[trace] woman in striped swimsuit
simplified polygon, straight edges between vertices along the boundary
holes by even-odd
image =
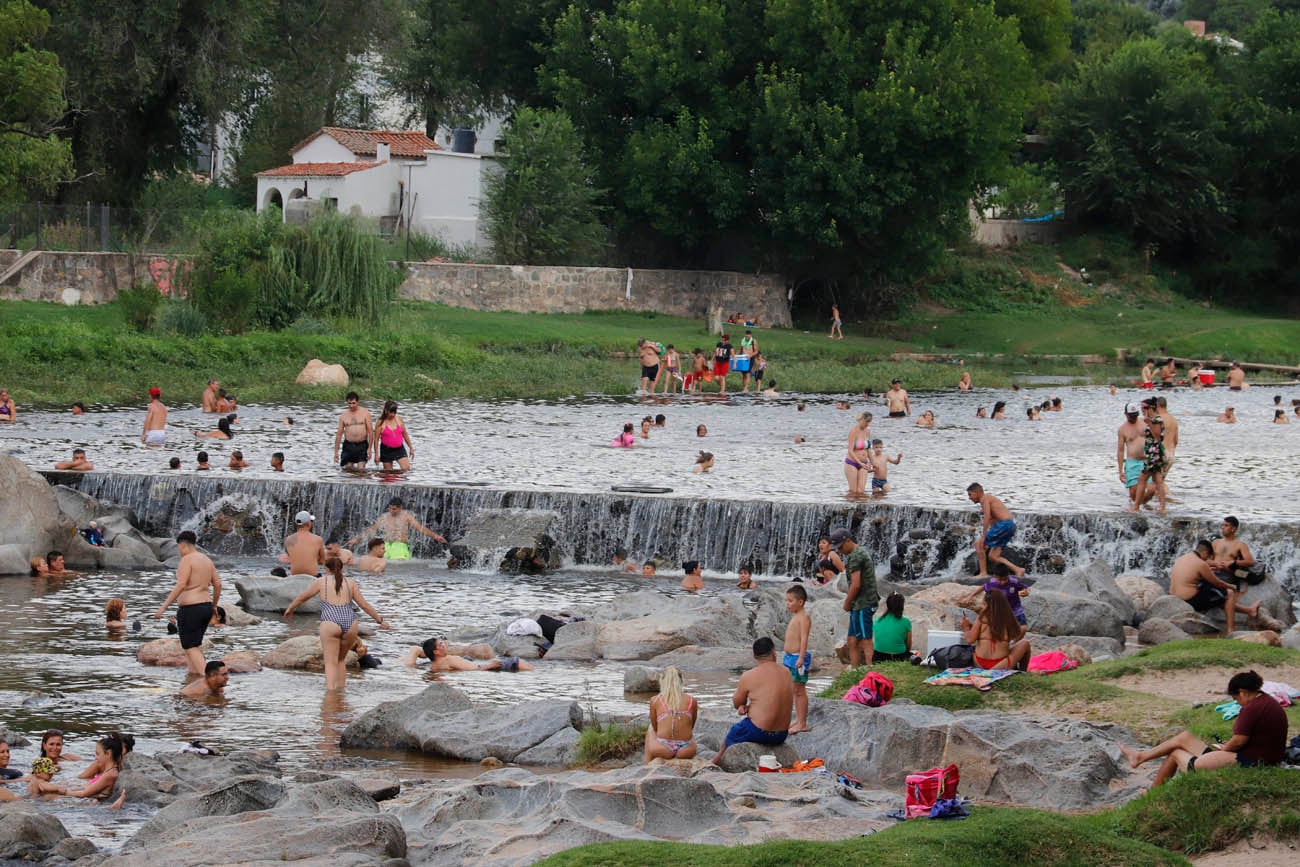
[[[390,629],[389,625],[363,597],[355,581],[344,577],[342,561],[335,557],[325,559],[326,575],[315,579],[285,610],[284,617],[289,620],[297,608],[313,596],[320,595],[320,619],[319,632],[323,654],[327,690],[344,689],[346,682],[345,658],[356,645],[358,638],[358,625],[353,602],[379,623],[381,629]]]

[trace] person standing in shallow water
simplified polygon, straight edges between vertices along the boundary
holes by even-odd
[[[315,579],[284,611],[284,619],[289,620],[297,608],[314,596],[320,596],[320,616],[319,631],[324,659],[327,690],[342,689],[346,686],[345,656],[357,645],[359,622],[353,608],[354,603],[379,624],[379,629],[388,630],[391,626],[364,598],[355,580],[344,577],[342,562],[337,558],[328,558],[325,562],[326,575]]]
[[[346,470],[359,471],[364,469],[373,443],[373,421],[369,411],[359,405],[359,395],[355,392],[349,392],[346,396],[347,409],[339,416],[334,445],[334,462]]]
[[[200,677],[206,668],[202,649],[203,639],[208,625],[218,623],[217,611],[222,585],[214,565],[208,557],[197,549],[197,538],[192,531],[183,531],[176,538],[181,557],[175,585],[168,596],[155,612],[154,619],[160,619],[173,602],[178,602],[177,625],[180,642],[187,658],[189,674]]]
[[[141,442],[147,445],[163,445],[166,441],[166,432],[167,408],[161,401],[161,389],[153,387],[149,389],[150,402],[147,409],[141,436]]]
[[[414,456],[414,447],[402,417],[398,413],[398,404],[392,400],[387,400],[384,405],[374,433],[375,453],[374,458],[377,463],[382,463],[384,470],[392,471],[394,462],[402,472],[408,471]]]

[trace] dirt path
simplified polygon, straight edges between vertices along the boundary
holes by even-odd
[[[1290,867],[1300,862],[1300,847],[1293,843],[1268,839],[1259,841],[1241,840],[1224,850],[1189,859],[1199,867]]]
[[[1184,671],[1157,671],[1123,677],[1110,682],[1116,686],[1125,689],[1192,703],[1214,701],[1222,702],[1228,700],[1225,691],[1228,681],[1239,669],[1224,667],[1210,667]],[[1278,666],[1259,673],[1267,680],[1279,681],[1300,689],[1300,666]]]

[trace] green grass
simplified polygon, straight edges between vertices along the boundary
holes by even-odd
[[[582,729],[577,750],[577,765],[594,765],[612,759],[623,759],[640,753],[644,750],[645,736],[645,728],[637,729],[613,722],[588,726]]]

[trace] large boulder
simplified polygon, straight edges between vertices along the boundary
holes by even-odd
[[[1119,588],[1129,599],[1138,613],[1145,614],[1158,597],[1166,594],[1166,590],[1153,580],[1142,576],[1134,575],[1121,575],[1114,580]]]
[[[599,628],[597,623],[591,619],[578,622],[570,622],[560,627],[556,632],[554,644],[547,652],[546,657],[551,660],[594,660],[598,655],[597,638]]]
[[[193,753],[161,753],[154,755],[133,752],[125,757],[115,790],[128,792],[131,803],[165,807],[179,798],[212,789],[232,779],[249,777],[266,778],[278,776],[277,755],[269,750],[240,750],[226,755],[218,756]]]
[[[64,540],[72,529],[71,523],[61,515],[56,498],[45,478],[27,468],[17,457],[0,453],[0,490],[4,490],[4,496],[0,498],[0,545],[16,545],[28,552],[43,554]]]
[[[1153,602],[1147,614],[1148,619],[1165,619],[1189,634],[1194,635],[1204,635],[1217,633],[1221,630],[1206,613],[1197,613],[1188,602],[1172,595],[1166,595],[1160,597]]]
[[[327,364],[313,357],[304,367],[294,381],[299,385],[323,385],[345,387],[349,385],[350,379],[346,370],[341,364]]]
[[[742,672],[753,666],[752,643],[741,647],[702,647],[695,645],[688,645],[655,657],[647,661],[648,667],[657,672],[670,665],[676,666],[680,671],[711,671]],[[818,667],[814,656],[814,670]]]
[[[1060,649],[1072,658],[1078,658],[1076,650],[1082,650],[1088,659],[1080,662],[1119,657],[1123,654],[1125,643],[1114,638],[1094,636],[1051,636],[1030,632],[1027,636],[1034,654]]]
[[[28,553],[29,549],[27,545],[11,544],[0,545],[0,575],[11,575],[30,574],[30,557]]]
[[[235,583],[243,608],[251,612],[265,612],[282,614],[289,604],[310,585],[314,578],[309,576],[295,575],[284,578],[271,576],[238,578]],[[295,611],[306,614],[314,614],[320,612],[320,601],[317,595],[303,604]]]
[[[185,650],[181,647],[179,637],[167,637],[146,642],[138,646],[136,653],[137,661],[145,665],[171,667],[186,667],[188,663]],[[205,637],[201,647],[202,652],[206,656],[212,651],[213,645],[211,640]]]
[[[158,567],[161,563],[155,551],[147,542],[126,533],[119,533],[114,538],[109,548],[100,547],[101,558],[100,562],[102,567],[116,569],[149,569]]]
[[[528,766],[554,766],[563,767],[571,765],[577,761],[579,744],[581,736],[580,732],[572,727],[565,727],[539,744],[516,755],[513,761],[518,764]]]
[[[341,743],[348,747],[416,748],[425,753],[465,761],[479,761],[490,756],[508,762],[567,728],[580,729],[583,717],[578,703],[561,700],[542,700],[507,706],[463,707],[468,700],[456,691],[439,684],[433,684],[420,694],[395,702],[385,703],[361,716],[343,732]]]
[[[1124,639],[1124,621],[1114,607],[1106,601],[1050,591],[1038,590],[1036,586],[1024,600],[1024,608],[1028,622],[1034,631],[1049,635],[1076,636],[1100,636],[1112,638],[1122,643]]]
[[[301,635],[286,640],[263,657],[260,662],[265,667],[277,669],[293,669],[315,671],[324,671],[324,655],[321,641],[318,635]],[[358,667],[358,657],[354,651],[349,651],[345,659],[345,666],[350,667]]]
[[[470,864],[499,867],[533,861],[579,845],[622,840],[664,840],[734,846],[789,838],[835,840],[855,838],[886,826],[886,813],[902,806],[901,794],[842,789],[831,778],[816,774],[719,773],[698,760],[654,763],[598,772],[578,771],[537,775],[520,768],[506,768],[423,790],[389,809],[403,824],[420,864]]]
[[[1132,600],[1118,585],[1110,568],[1103,560],[1094,560],[1086,567],[1073,569],[1063,575],[1046,575],[1039,577],[1033,586],[1030,596],[1038,592],[1055,592],[1067,595],[1102,601],[1110,606],[1118,615],[1123,624],[1132,623],[1135,617],[1136,609]]]
[[[468,521],[461,536],[450,544],[450,555],[462,565],[475,565],[511,574],[547,572],[560,567],[564,554],[559,544],[559,512],[547,510],[511,508],[507,509],[482,509]]]
[[[1175,641],[1189,639],[1189,634],[1171,621],[1160,617],[1147,617],[1138,629],[1138,641],[1145,645],[1158,645]]]
[[[686,645],[740,645],[751,643],[757,636],[751,620],[751,613],[742,599],[736,596],[718,597],[687,595],[667,597],[658,592],[648,590],[625,594],[603,605],[595,607],[591,618],[599,624],[596,635],[597,654],[602,658],[617,660],[644,660]]]
[[[1260,615],[1266,615],[1276,621],[1284,628],[1296,624],[1292,595],[1281,584],[1269,576],[1258,584],[1244,587],[1238,601],[1242,605],[1248,607],[1260,602]],[[1244,615],[1237,614],[1237,623],[1244,623]],[[1266,628],[1274,628],[1274,624],[1265,623]]]
[[[778,745],[763,745],[747,742],[734,745],[726,750],[719,765],[725,771],[732,773],[757,771],[760,758],[765,755],[772,755],[782,767],[790,767],[799,761],[799,754],[789,742]]]
[[[249,811],[271,809],[285,796],[285,786],[279,779],[259,776],[239,776],[222,782],[200,793],[182,797],[160,810],[146,821],[133,838],[133,845],[144,844],[162,837],[176,825],[194,818],[212,816],[229,816]]]
[[[69,836],[67,830],[57,818],[42,811],[31,801],[16,800],[0,802],[0,859],[9,860],[42,861],[58,843]]]

